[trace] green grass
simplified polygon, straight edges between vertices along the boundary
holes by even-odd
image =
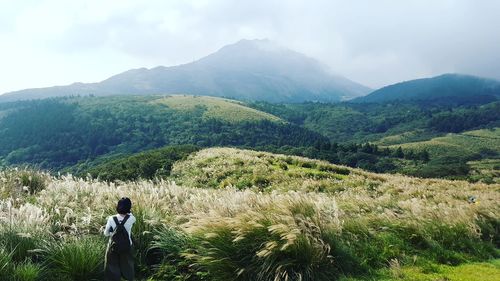
[[[204,96],[176,95],[152,101],[155,103],[160,103],[166,105],[170,108],[185,111],[191,111],[204,108],[203,117],[208,119],[211,118],[232,122],[256,121],[267,120],[277,122],[285,122],[274,115],[257,110],[246,106],[241,102],[227,99]]]
[[[153,180],[159,178],[164,178],[170,175],[171,168],[174,162],[187,157],[190,154],[200,149],[192,145],[179,145],[177,146],[169,146],[158,149],[150,150],[128,156],[117,157],[113,160],[105,161],[89,168],[81,167],[77,174],[83,177],[89,174],[94,178],[98,178],[107,181],[113,181],[117,180],[126,181],[142,179],[146,179]]]
[[[12,254],[3,248],[0,248],[0,280],[8,280],[8,279],[12,273],[13,269]]]
[[[187,254],[187,256],[216,276],[218,280],[238,280],[247,281],[288,280],[323,281],[334,280],[339,274],[340,270],[350,259],[336,259],[335,255],[337,249],[331,250],[331,245],[326,242],[328,235],[336,232],[327,224],[319,224],[320,216],[311,203],[299,201],[280,206],[267,206],[258,213],[237,215],[234,219],[226,221],[207,221],[205,225],[195,233],[195,237],[203,241],[200,245],[195,254]],[[280,208],[272,213],[267,208]],[[318,224],[311,229],[310,224]]]
[[[327,162],[299,157],[252,151],[226,148],[222,149],[203,150],[190,156],[186,160],[175,163],[172,169],[172,176],[174,180],[185,185],[203,188],[222,188],[231,186],[240,189],[252,188],[262,190],[300,190],[330,192],[335,192],[339,182],[350,174],[351,170],[345,167],[331,164]]]
[[[428,131],[422,129],[418,130],[410,131],[399,134],[392,135],[384,137],[379,140],[374,142],[375,144],[383,146],[397,145],[402,144],[414,142],[426,141],[435,137],[436,137],[436,133],[432,133]]]
[[[429,152],[431,158],[436,157],[455,157],[464,159],[471,158],[481,158],[485,155],[496,156],[500,155],[500,128],[496,128],[492,130],[483,129],[483,130],[470,131],[459,134],[454,134],[450,133],[445,136],[439,137],[426,141],[406,143],[405,144],[388,146],[395,149],[400,146],[404,149],[411,149],[417,151],[425,149]]]
[[[41,245],[42,242],[45,237],[40,233],[30,233],[29,230],[25,229],[24,230],[17,227],[10,228],[6,226],[0,226],[0,247],[6,250],[10,254],[11,258],[14,262],[21,262],[32,257],[32,251],[38,249]]]
[[[494,129],[488,129],[478,130],[463,132],[462,135],[466,135],[471,136],[483,138],[496,139],[500,139],[500,128],[496,128]]]
[[[80,281],[101,280],[103,274],[105,249],[105,240],[101,238],[91,237],[85,237],[79,239],[75,238],[64,241],[49,243],[44,250],[44,256],[45,266],[47,269],[45,278],[54,278],[65,280]]]
[[[17,265],[16,266],[13,272],[13,280],[16,281],[34,281],[39,280],[39,279],[41,275],[42,269],[41,265],[35,263],[29,262],[24,262]]]
[[[175,184],[168,181],[137,181],[112,183],[67,177],[53,178],[43,191],[31,195],[12,193],[8,200],[16,204],[11,206],[0,199],[0,218],[13,216],[13,220],[29,228],[21,231],[46,242],[35,258],[28,250],[38,247],[19,235],[20,230],[6,232],[0,241],[13,241],[0,246],[0,273],[10,277],[16,274],[27,280],[38,274],[42,280],[99,280],[102,276],[105,239],[102,235],[102,226],[119,198],[127,195],[134,202],[132,211],[137,219],[133,229],[138,280],[214,281],[229,280],[255,281],[316,280],[336,280],[346,274],[345,280],[474,280],[498,275],[498,261],[486,262],[500,256],[499,218],[500,185],[447,180],[414,178],[398,175],[376,174],[305,158],[229,148],[212,148],[201,150],[174,164]],[[40,225],[49,235],[45,237],[37,235],[36,222],[48,222]],[[477,196],[478,203],[470,204],[467,199],[471,195]]]
[[[470,161],[466,163],[471,167],[470,177],[473,181],[480,180],[484,181],[488,183],[500,183],[500,159],[484,159],[477,161]]]
[[[500,157],[500,128],[486,129],[472,131],[456,134],[451,133],[444,136],[438,137],[425,141],[412,142],[387,146],[393,149],[400,147],[405,151],[412,151],[416,152],[426,150],[430,156],[430,162],[419,165],[409,163],[400,169],[401,173],[422,177],[443,177],[455,179],[466,179],[473,182],[480,181],[488,183],[498,182],[498,160]]]
[[[396,263],[393,263],[390,269],[384,269],[379,271],[375,277],[361,278],[344,278],[340,281],[360,281],[369,280],[392,281],[495,281],[499,280],[500,274],[500,259],[485,262],[469,263],[456,266],[441,265],[429,263],[421,266],[400,266]]]

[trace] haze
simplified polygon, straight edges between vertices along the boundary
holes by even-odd
[[[61,85],[77,82],[96,82],[118,73],[132,68],[176,65],[193,61],[241,39],[267,38],[291,49],[301,52],[326,64],[336,73],[372,88],[376,88],[401,81],[453,72],[469,74],[500,79],[500,2],[496,1],[301,1],[280,1],[276,0],[248,1],[215,0],[197,1],[129,1],[125,0],[103,1],[54,1],[46,0],[14,1],[0,0],[0,93],[27,88]]]

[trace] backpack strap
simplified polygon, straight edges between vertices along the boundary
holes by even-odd
[[[131,215],[126,215],[122,221],[121,224],[124,225],[130,216]]]
[[[120,225],[124,225],[130,216],[131,215],[126,215],[122,221],[121,220],[121,224],[118,220],[117,216],[113,216],[113,219],[115,223],[117,226]]]

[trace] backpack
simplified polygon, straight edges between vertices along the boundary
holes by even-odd
[[[110,248],[111,252],[120,254],[129,252],[131,249],[131,245],[129,235],[127,231],[124,226],[124,225],[130,216],[126,215],[124,219],[123,219],[121,223],[120,223],[115,215],[113,218],[116,224],[116,228],[112,235],[111,240]]]

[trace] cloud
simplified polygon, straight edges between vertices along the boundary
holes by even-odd
[[[496,51],[500,43],[500,3],[496,1],[451,0],[437,1],[424,0],[396,1],[384,0],[380,1],[292,0],[288,1],[272,0],[239,1],[223,0],[186,1],[174,0],[169,1],[155,0],[147,1],[119,0],[97,1],[65,0],[13,1],[0,0],[0,78],[0,92],[18,89],[70,83],[76,81],[98,81],[130,68],[187,63],[215,51],[224,45],[246,38],[268,38],[317,59],[330,66],[334,72],[375,88],[400,81],[450,72],[461,72],[500,79],[500,52]]]

